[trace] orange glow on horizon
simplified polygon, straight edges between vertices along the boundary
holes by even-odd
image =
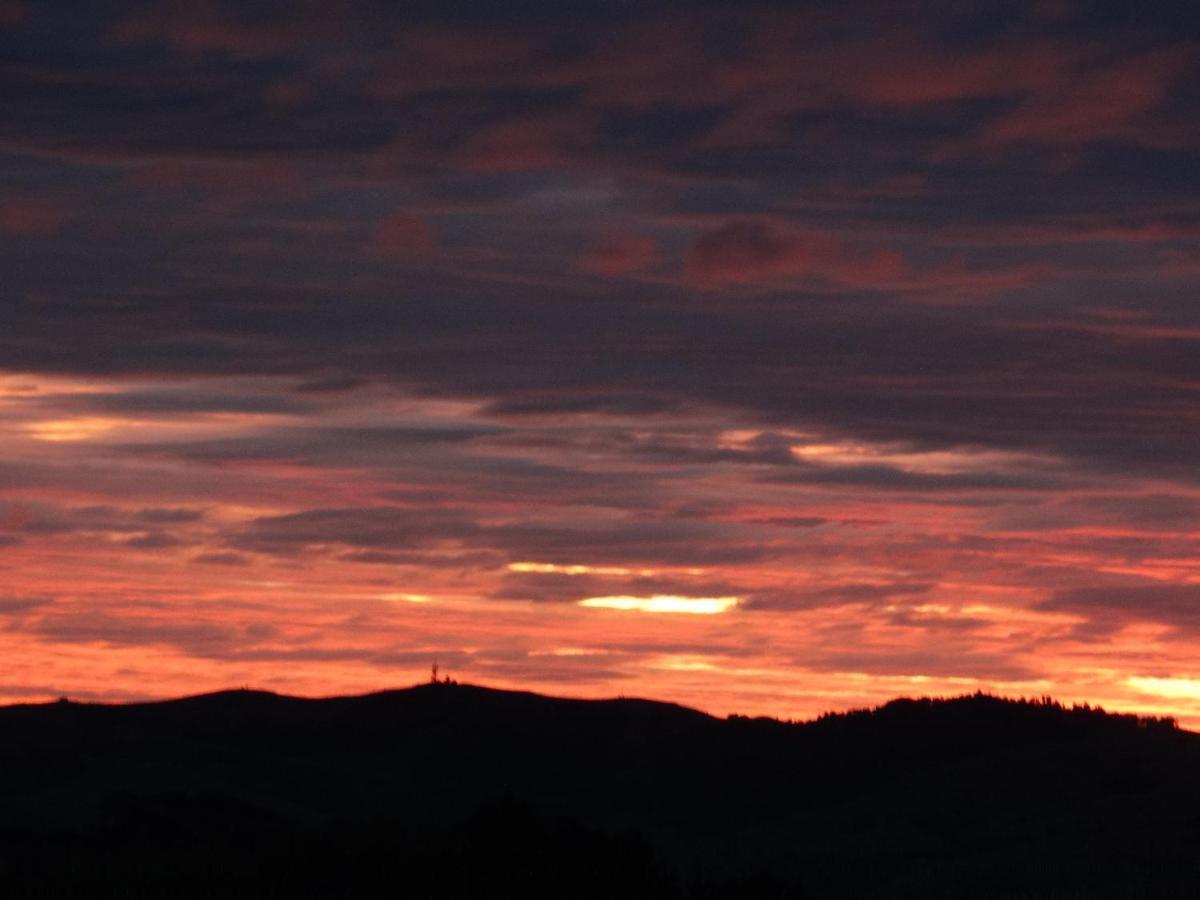
[[[11,441],[6,460],[31,472],[0,499],[0,652],[9,667],[0,702],[68,696],[113,700],[164,697],[243,684],[310,696],[362,692],[420,681],[433,656],[461,680],[570,696],[601,697],[624,693],[680,702],[712,712],[808,718],[826,711],[882,703],[899,694],[944,695],[985,690],[1178,716],[1185,725],[1200,725],[1200,672],[1187,641],[1167,623],[1116,618],[1093,624],[1084,608],[1060,604],[1035,573],[1074,573],[1186,589],[1200,578],[1185,546],[1170,544],[1159,555],[1126,559],[1106,547],[1140,532],[1099,519],[1020,520],[1029,496],[1000,493],[994,503],[964,504],[825,485],[762,485],[721,464],[692,474],[685,493],[659,498],[678,518],[548,496],[527,516],[491,468],[506,453],[527,471],[556,473],[554,453],[493,437],[476,404],[379,397],[370,424],[417,436],[416,449],[381,443],[336,409],[337,425],[259,415],[191,413],[160,420],[53,413],[89,394],[120,395],[121,382],[60,385],[48,401],[26,376],[13,375],[0,404]],[[938,453],[806,438],[812,462],[823,467],[885,463],[923,474],[1025,464],[1010,454]],[[408,457],[427,467],[451,456],[468,480],[428,485]],[[479,431],[462,449],[426,451],[422,434],[454,434],[454,428]],[[762,431],[717,431],[723,453],[750,452]],[[1080,502],[1089,495],[1057,494],[1043,509]],[[136,420],[141,444],[114,442]],[[594,459],[581,476],[621,462]],[[712,541],[712,554],[692,545]]]

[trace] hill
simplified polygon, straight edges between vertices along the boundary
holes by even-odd
[[[641,700],[581,701],[448,683],[364,696],[310,700],[249,691],[232,691],[166,702],[110,706],[68,703],[0,707],[0,878],[8,897],[856,896],[975,897],[1192,896],[1200,877],[1200,737],[1158,720],[979,695],[943,700],[897,700],[882,707],[798,724],[738,717],[718,719],[678,706]]]

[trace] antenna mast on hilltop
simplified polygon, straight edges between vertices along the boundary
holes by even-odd
[[[438,679],[439,668],[437,660],[435,659],[432,664],[430,684],[437,684],[439,680]]]

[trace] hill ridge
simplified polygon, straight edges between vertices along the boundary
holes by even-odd
[[[735,712],[722,717],[682,703],[640,696],[578,697],[488,686],[469,682],[439,681],[358,693],[311,696],[290,694],[259,688],[242,687],[218,689],[195,694],[131,701],[101,701],[77,700],[66,697],[39,703],[27,702],[0,705],[0,715],[12,709],[42,709],[61,706],[84,707],[98,709],[149,708],[188,703],[249,699],[253,702],[272,701],[314,704],[394,699],[434,692],[456,692],[480,697],[524,699],[594,707],[621,704],[687,712],[718,721],[769,721],[792,726],[804,726],[834,720],[883,715],[903,709],[908,711],[959,706],[970,703],[988,704],[994,709],[1051,710],[1070,715],[1090,716],[1108,720],[1137,723],[1142,727],[1155,727],[1183,731],[1174,717],[1135,712],[1117,712],[1086,703],[1066,704],[1046,694],[1032,697],[1002,695],[980,690],[949,695],[923,696],[900,695],[873,706],[826,711],[810,719],[795,719]]]
[[[875,708],[829,714],[803,723],[734,715],[721,719],[687,707],[638,698],[580,699],[442,683],[332,698],[305,698],[241,689],[135,704],[48,703],[0,708],[0,875],[16,885],[27,872],[28,896],[125,896],[130,884],[97,889],[115,870],[136,881],[149,857],[173,862],[161,885],[142,896],[178,896],[175,872],[199,867],[197,896],[241,896],[226,883],[205,882],[210,851],[243,880],[296,870],[287,896],[383,896],[398,853],[422,896],[493,896],[495,878],[513,878],[508,896],[538,895],[530,880],[554,859],[563,865],[544,892],[561,897],[604,871],[620,882],[596,880],[596,896],[691,895],[688,884],[708,884],[709,896],[788,896],[804,890],[817,896],[937,896],[946,871],[946,896],[982,896],[981,883],[1087,885],[1086,896],[1102,896],[1111,885],[1197,883],[1200,834],[1200,738],[1166,720],[980,693],[947,698],[899,698]],[[43,891],[59,875],[62,846],[75,847],[71,872],[88,872],[86,890]],[[343,892],[338,881],[350,865],[365,867],[363,891]],[[482,881],[463,880],[471,866],[490,874]]]

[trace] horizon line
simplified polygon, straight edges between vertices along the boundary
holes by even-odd
[[[594,704],[626,702],[651,704],[685,710],[719,721],[742,720],[771,721],[786,725],[805,725],[831,718],[876,712],[898,702],[941,703],[980,698],[1012,704],[1057,708],[1065,712],[1088,711],[1114,718],[1131,718],[1145,723],[1169,724],[1177,731],[1198,735],[1200,731],[1182,727],[1177,717],[1138,712],[1112,711],[1100,705],[1085,702],[1067,704],[1048,694],[1036,696],[1010,696],[982,690],[944,695],[897,695],[875,705],[825,711],[807,719],[780,718],[776,716],[743,714],[735,712],[722,716],[675,701],[623,694],[607,697],[584,697],[544,693],[532,690],[495,687],[471,682],[461,682],[448,676],[440,680],[419,681],[403,687],[382,688],[361,693],[317,695],[288,694],[273,690],[242,685],[197,693],[140,700],[109,701],[95,700],[76,700],[65,694],[56,699],[0,704],[0,712],[10,709],[41,707],[76,706],[116,708],[167,704],[230,695],[254,695],[308,702],[364,699],[389,694],[405,693],[423,689],[474,689],[498,694],[521,695],[563,702]]]

